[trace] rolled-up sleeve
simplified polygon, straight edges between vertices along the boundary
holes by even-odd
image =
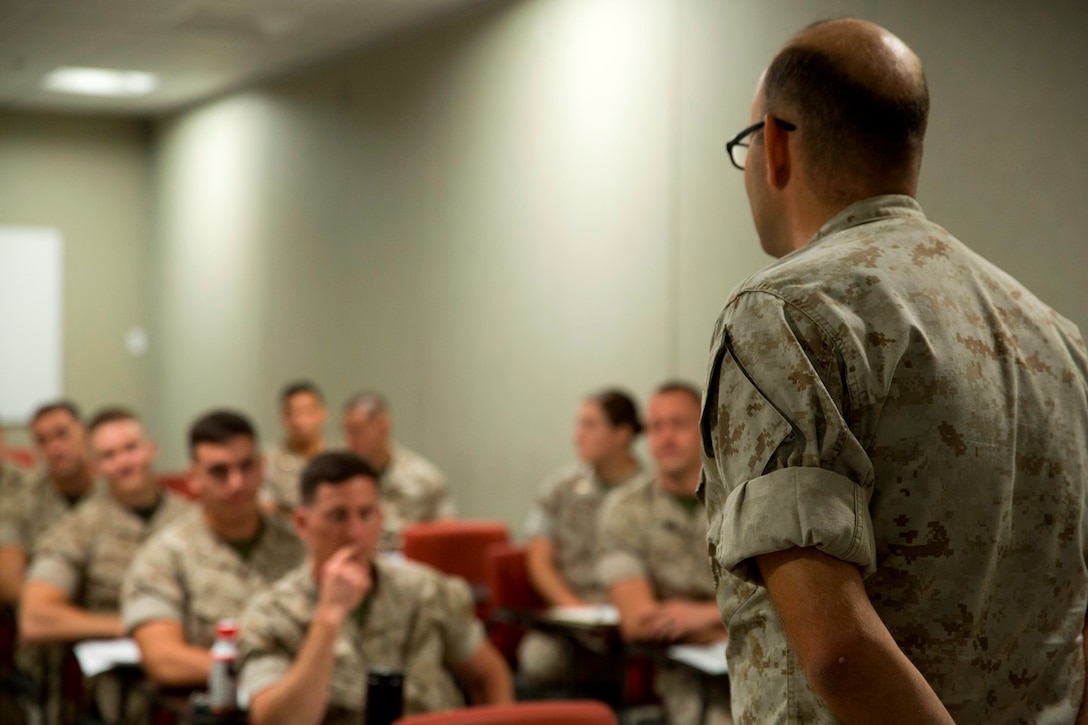
[[[471,591],[464,581],[455,577],[443,577],[439,584],[439,606],[441,610],[438,620],[442,623],[447,665],[455,666],[469,659],[485,641],[485,634],[482,625],[475,615],[475,607]]]
[[[239,664],[239,687],[251,698],[280,681],[291,669],[292,657],[281,645],[275,629],[277,611],[269,594],[265,593],[253,601],[241,617],[241,628]]]
[[[186,595],[179,580],[178,568],[171,551],[164,541],[154,538],[138,552],[127,573],[122,588],[122,618],[125,632],[130,635],[142,625],[152,621],[164,620],[184,623],[184,607]]]
[[[704,432],[713,451],[707,483],[721,487],[710,519],[712,552],[718,566],[745,580],[758,582],[758,574],[750,564],[756,556],[795,547],[814,547],[830,556],[856,564],[866,576],[875,570],[875,547],[868,507],[873,475],[871,462],[846,420],[852,373],[835,344],[833,323],[814,319],[770,293],[744,293],[728,307],[724,316],[713,396],[704,407]]]
[[[639,514],[639,508],[631,505],[631,497],[642,492],[640,488],[611,499],[605,504],[598,520],[598,534],[600,551],[596,571],[598,577],[606,588],[622,580],[636,578],[649,580],[649,573],[644,563],[645,555],[641,540],[646,530],[652,523]]]

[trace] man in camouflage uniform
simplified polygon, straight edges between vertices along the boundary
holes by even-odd
[[[298,485],[300,473],[308,460],[327,449],[323,431],[328,415],[320,388],[306,380],[286,385],[280,397],[282,423],[287,434],[282,443],[270,446],[265,452],[264,470],[265,478],[262,497],[270,507],[288,515],[298,504]]]
[[[19,626],[22,641],[32,644],[58,643],[123,636],[120,614],[120,593],[123,577],[137,549],[150,534],[164,527],[190,508],[188,503],[159,489],[151,468],[157,452],[135,415],[123,409],[106,409],[95,416],[89,427],[90,449],[97,470],[108,484],[108,493],[85,501],[47,530],[30,567],[21,600]],[[103,682],[95,689],[100,711],[110,722],[120,719],[120,705],[111,684]]]
[[[479,620],[475,620],[473,599],[466,583],[416,563],[376,558],[382,524],[376,472],[358,456],[348,452],[320,454],[305,467],[301,483],[302,504],[295,514],[297,529],[309,552],[309,560],[253,601],[243,616],[240,665],[241,685],[251,696],[250,716],[254,722],[362,722],[368,670],[376,668],[398,671],[405,675],[404,708],[407,714],[463,707],[458,679],[475,703],[496,703],[512,701],[511,679],[503,659],[486,638]]]
[[[735,288],[715,329],[702,424],[710,546],[723,619],[730,632],[728,652],[734,715],[738,722],[1074,722],[1083,699],[1086,678],[1082,634],[1088,602],[1086,488],[1088,478],[1088,355],[1076,327],[925,217],[915,198],[928,106],[925,78],[917,56],[888,31],[865,21],[845,19],[813,25],[793,38],[765,71],[756,92],[750,126],[728,145],[741,168],[763,249],[780,259]]]
[[[262,514],[256,500],[262,477],[262,467],[253,426],[244,416],[228,411],[215,411],[200,418],[189,430],[190,485],[201,506],[151,538],[137,554],[125,578],[122,590],[122,617],[124,626],[140,647],[143,667],[150,679],[160,686],[202,686],[208,681],[216,621],[238,617],[254,593],[281,577],[301,562],[304,552],[301,543],[280,516]]]
[[[4,430],[0,428],[0,521],[11,515],[12,507],[26,480],[26,472],[6,456]]]
[[[726,639],[715,599],[715,588],[705,550],[707,527],[705,510],[695,495],[700,473],[700,442],[699,427],[701,391],[690,384],[675,382],[662,385],[648,403],[647,439],[657,467],[657,476],[618,492],[602,509],[599,524],[600,550],[597,572],[620,614],[620,630],[624,639],[632,642],[705,644]],[[690,668],[663,661],[657,665],[656,688],[665,705],[670,725],[698,725],[702,723],[730,723],[728,689],[724,681],[712,682]]]
[[[417,453],[393,441],[391,436],[392,424],[389,408],[383,397],[375,393],[365,392],[352,396],[343,408],[342,426],[346,446],[369,463],[379,474],[385,528],[378,548],[382,551],[398,551],[403,547],[402,533],[405,526],[414,523],[453,518],[457,515],[455,504],[448,491],[445,476],[436,466]]]
[[[44,466],[41,471],[24,485],[10,506],[4,508],[0,524],[0,602],[15,603],[19,598],[28,561],[34,554],[43,532],[96,490],[84,445],[85,432],[77,406],[66,400],[41,406],[32,417],[30,428]]]

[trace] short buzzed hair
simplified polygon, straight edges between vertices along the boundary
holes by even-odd
[[[348,451],[333,451],[317,455],[305,466],[300,476],[300,501],[303,506],[308,506],[313,503],[320,485],[338,485],[357,477],[362,477],[370,480],[377,489],[378,485],[378,475],[374,468],[358,455]]]
[[[136,414],[127,408],[117,406],[105,408],[98,411],[92,417],[88,426],[88,432],[93,434],[98,428],[110,423],[122,421],[133,421],[138,423],[141,421]]]
[[[863,83],[833,54],[802,42],[785,47],[772,61],[763,79],[763,111],[797,125],[802,151],[808,160],[812,175],[822,181],[816,188],[830,201],[849,202],[859,183],[870,193],[887,193],[915,174],[920,163],[929,110],[929,94],[923,73],[918,87],[909,91],[891,92],[875,83]]]
[[[655,391],[655,395],[675,393],[681,393],[690,396],[698,406],[702,406],[702,392],[699,387],[689,382],[680,380],[670,380],[660,385]]]
[[[230,410],[216,410],[202,416],[194,422],[190,429],[189,438],[189,452],[192,460],[196,461],[196,447],[202,444],[212,444],[221,445],[241,436],[247,437],[256,443],[257,439],[256,429],[246,416]]]
[[[385,398],[377,392],[369,391],[363,391],[350,396],[343,406],[343,412],[348,413],[354,410],[359,409],[369,417],[388,412],[389,408],[388,404]]]
[[[41,418],[53,412],[62,411],[67,412],[76,422],[81,422],[81,416],[80,411],[76,404],[70,400],[66,399],[62,399],[44,404],[37,408],[32,415],[30,423],[32,425]]]
[[[306,380],[299,380],[286,384],[281,391],[280,396],[281,406],[285,408],[290,399],[297,395],[305,393],[311,395],[320,402],[324,404],[324,397],[319,387],[313,382]]]

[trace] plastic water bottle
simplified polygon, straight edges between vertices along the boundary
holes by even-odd
[[[234,619],[225,619],[217,621],[215,640],[211,650],[212,663],[208,683],[208,701],[211,712],[216,713],[230,712],[237,708],[237,697],[236,666],[238,655],[238,644],[239,628]]]

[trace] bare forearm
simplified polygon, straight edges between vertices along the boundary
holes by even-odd
[[[32,644],[40,644],[58,642],[70,642],[88,639],[105,639],[123,636],[123,624],[118,615],[92,613],[68,604],[36,604],[24,599],[24,606],[20,609],[19,631],[23,640]]]
[[[488,704],[501,704],[514,702],[512,678],[508,672],[500,672],[494,677],[473,684],[469,689],[470,698],[473,704],[481,705]]]
[[[467,661],[454,668],[459,680],[467,691],[471,703],[476,705],[509,703],[514,700],[512,677],[506,664],[499,652],[489,643],[485,642]]]
[[[716,603],[712,602],[692,602],[698,614],[698,623],[693,633],[684,639],[692,643],[707,644],[722,640],[727,636],[727,632],[721,620],[720,612]]]
[[[208,650],[181,644],[168,647],[151,654],[144,649],[144,668],[148,678],[161,687],[201,687],[207,684],[211,668],[211,656]]]
[[[334,661],[334,647],[340,626],[327,618],[315,617],[301,648],[286,676],[274,685],[258,694],[251,706],[251,721],[257,725],[266,725],[302,723],[317,723],[324,717]]]
[[[838,718],[847,724],[879,722],[891,725],[917,723],[953,723],[952,719],[927,682],[895,644],[878,637],[862,642],[821,664],[806,666],[809,682]]]
[[[1,546],[0,551],[0,603],[9,604],[16,604],[19,600],[23,584],[26,564],[26,556],[22,549],[12,546]]]
[[[857,567],[812,549],[793,548],[760,556],[757,560],[772,602],[810,684],[839,719],[846,723],[953,723],[951,717],[923,676],[900,649],[869,601]]]
[[[610,588],[610,597],[619,614],[621,637],[626,641],[631,642],[659,639],[659,633],[654,620],[647,615],[657,607],[646,584],[646,593],[639,592],[639,585],[622,582]],[[637,584],[642,584],[641,579]]]

